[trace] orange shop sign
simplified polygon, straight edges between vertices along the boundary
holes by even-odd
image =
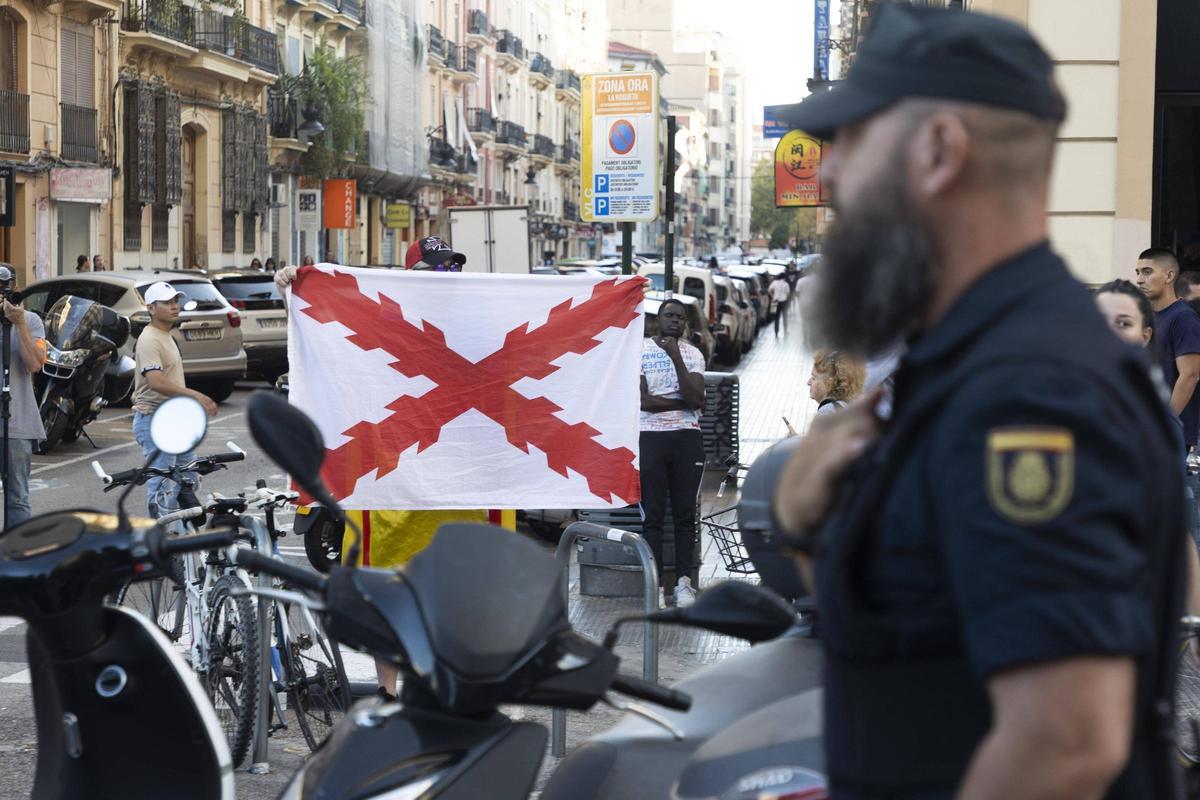
[[[356,182],[351,179],[328,179],[323,182],[323,227],[327,229],[335,229],[354,228],[356,224],[355,216],[356,200]]]
[[[822,141],[799,130],[792,130],[779,140],[775,152],[775,207],[811,207],[824,205],[820,176]]]

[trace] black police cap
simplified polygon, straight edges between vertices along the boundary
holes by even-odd
[[[839,127],[861,121],[906,98],[934,98],[961,101],[1022,111],[1040,119],[1063,121],[1067,106],[1052,77],[1052,59],[1025,27],[999,17],[969,12],[889,3],[880,7],[846,77],[830,90],[813,94],[781,115],[792,127],[829,140]]]

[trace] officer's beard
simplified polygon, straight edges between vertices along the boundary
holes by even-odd
[[[822,260],[816,274],[813,287],[806,290],[804,317],[808,344],[812,349],[833,349],[864,358],[879,354],[915,331],[930,305],[937,276],[933,242],[925,220],[906,197],[903,163],[895,163],[874,186],[863,192],[857,207],[840,210],[825,237]]]

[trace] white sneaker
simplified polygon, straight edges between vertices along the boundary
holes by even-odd
[[[696,596],[689,577],[685,576],[678,580],[673,593],[676,606],[682,608],[692,606],[695,602]]]

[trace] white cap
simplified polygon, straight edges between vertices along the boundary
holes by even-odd
[[[144,291],[143,296],[146,304],[148,305],[153,303],[166,301],[184,296],[182,292],[178,291],[167,282],[156,282],[150,286]]]

